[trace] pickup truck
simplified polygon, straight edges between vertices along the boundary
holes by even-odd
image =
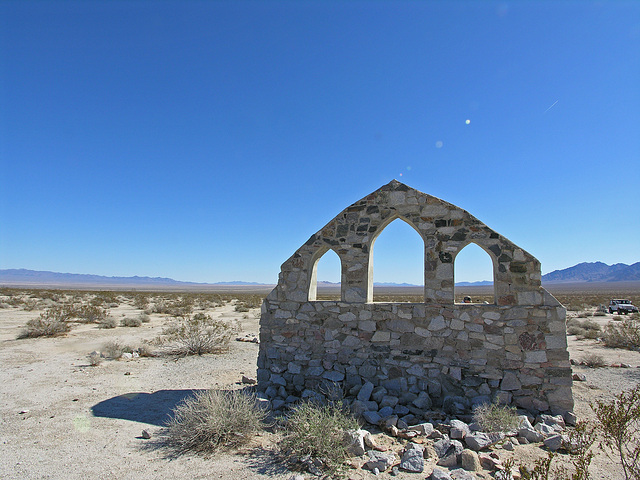
[[[610,301],[608,309],[609,313],[624,314],[631,313],[635,313],[639,312],[638,307],[634,306],[630,300],[624,299],[614,299]]]

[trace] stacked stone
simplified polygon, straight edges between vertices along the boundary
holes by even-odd
[[[487,227],[464,210],[393,181],[345,210],[300,248],[282,267],[278,285],[265,300],[262,309],[258,366],[258,387],[279,409],[300,399],[318,396],[336,386],[355,398],[366,384],[373,385],[375,395],[357,407],[372,415],[385,408],[401,408],[416,416],[432,407],[467,411],[475,404],[496,400],[517,405],[533,412],[564,413],[573,409],[571,368],[566,345],[565,308],[540,286],[540,265],[536,259]],[[425,240],[425,303],[372,303],[371,249],[376,236],[393,218],[401,218],[411,224]],[[453,304],[453,263],[456,253],[471,241],[480,245],[493,258],[496,300],[495,304]],[[315,301],[315,264],[330,247],[342,260],[342,301]]]

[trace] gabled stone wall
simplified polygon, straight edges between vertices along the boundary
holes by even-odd
[[[415,408],[417,398],[423,398],[423,408],[446,405],[448,396],[460,407],[493,400],[515,404],[531,411],[559,413],[572,410],[571,371],[567,349],[564,307],[541,287],[540,264],[535,258],[458,207],[413,189],[395,180],[348,207],[312,237],[282,265],[278,284],[265,300],[262,307],[258,369],[259,389],[277,402],[315,395],[328,383],[337,383],[354,393],[365,381],[383,387],[398,400]],[[389,223],[399,217],[414,228],[425,242],[425,274],[424,303],[373,303],[372,251],[376,237]],[[457,254],[469,243],[476,243],[491,257],[494,269],[495,304],[454,304],[454,262]],[[316,301],[316,262],[331,248],[341,259],[341,301]]]

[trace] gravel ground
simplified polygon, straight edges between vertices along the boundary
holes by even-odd
[[[161,357],[103,362],[94,368],[88,364],[87,354],[113,339],[134,346],[157,337],[168,320],[165,316],[153,314],[150,322],[137,328],[98,329],[95,325],[78,325],[68,336],[56,338],[15,339],[27,320],[37,317],[39,312],[28,312],[13,307],[0,310],[0,446],[0,479],[167,479],[172,478],[207,479],[289,479],[292,474],[276,459],[273,434],[265,432],[257,436],[252,447],[239,452],[220,454],[210,458],[193,455],[173,456],[154,442],[174,406],[195,390],[213,388],[241,388],[242,375],[255,377],[258,345],[232,341],[229,353],[196,357]],[[613,394],[631,388],[640,382],[640,353],[602,348],[594,341],[579,341],[570,336],[570,354],[578,360],[587,353],[599,353],[609,363],[629,363],[633,368],[599,368],[575,367],[574,371],[586,374],[587,381],[574,383],[575,410],[580,418],[594,418],[589,404],[597,399],[611,399]],[[232,303],[209,311],[213,316],[240,322],[243,334],[258,334],[257,309],[246,313],[235,312]],[[623,478],[619,464],[599,452],[593,463],[592,478],[599,479]],[[502,459],[514,456],[520,462],[531,466],[535,459],[545,455],[540,448],[533,446],[518,446],[514,453],[499,450]],[[110,312],[118,318],[139,313],[131,305],[121,305]],[[374,478],[371,473],[353,469],[349,476],[355,479]],[[404,473],[395,478],[419,479],[421,475]],[[152,440],[144,440],[141,435],[143,430],[151,432]],[[568,456],[560,456],[559,463],[568,463]],[[598,317],[598,321],[605,322],[611,318]],[[481,478],[491,478],[486,471]]]

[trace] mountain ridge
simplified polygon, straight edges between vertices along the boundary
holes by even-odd
[[[211,283],[180,281],[165,277],[133,276],[129,277],[86,274],[64,273],[23,269],[0,269],[0,285],[14,284],[43,285],[41,284],[60,285],[85,284],[90,285],[131,285],[184,286],[244,286],[254,286],[271,285],[257,282],[237,281],[228,281]],[[583,262],[565,269],[555,270],[542,276],[542,284],[578,283],[640,281],[640,261],[630,265],[620,263],[609,265],[599,262]],[[404,287],[419,286],[407,283],[385,282],[375,282],[374,286],[397,287]],[[455,286],[480,286],[491,285],[492,281],[479,281],[475,282],[457,282]],[[317,285],[327,287],[341,285],[333,282],[319,281]]]

